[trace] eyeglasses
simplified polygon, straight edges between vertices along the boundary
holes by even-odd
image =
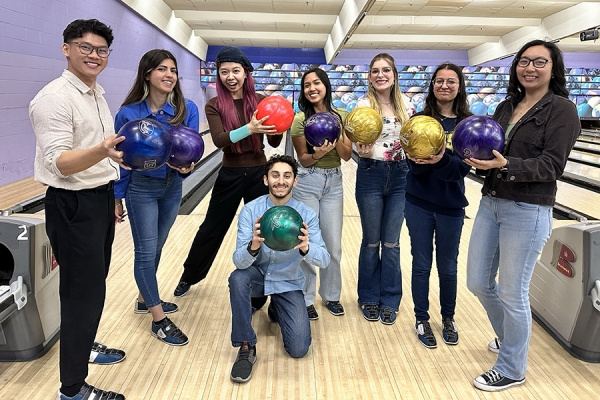
[[[389,74],[393,72],[392,68],[388,67],[386,67],[381,69],[371,69],[370,72],[373,75],[379,75],[380,72],[384,74]]]
[[[98,56],[102,58],[107,58],[113,50],[105,46],[94,46],[88,43],[84,42],[79,42],[73,41],[66,43],[73,44],[78,46],[81,53],[85,55],[90,55],[95,49]]]
[[[529,59],[525,57],[523,57],[518,60],[517,66],[524,68],[528,67],[532,62],[535,68],[544,68],[547,63],[552,61],[542,58],[537,58],[533,60]]]
[[[445,82],[448,87],[453,87],[458,85],[459,83],[459,81],[455,79],[450,78],[445,80],[446,79],[437,78],[439,79],[435,79],[433,83],[434,83],[435,86],[443,86],[443,85]]]

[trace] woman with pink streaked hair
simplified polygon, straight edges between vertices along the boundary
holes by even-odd
[[[267,117],[256,119],[257,105],[264,97],[255,93],[254,79],[251,74],[254,68],[244,53],[238,48],[226,46],[219,51],[216,58],[217,74],[217,96],[209,100],[204,108],[214,144],[223,151],[222,165],[213,188],[208,210],[204,221],[197,232],[184,265],[184,271],[174,292],[176,298],[185,295],[193,285],[204,279],[208,273],[242,199],[246,203],[269,192],[263,181],[266,158],[264,152],[264,143],[265,135],[270,146],[276,147],[281,143],[282,135],[274,135],[276,129],[272,126],[263,124]],[[252,305],[257,309],[261,307],[266,299],[261,299],[258,303]]]

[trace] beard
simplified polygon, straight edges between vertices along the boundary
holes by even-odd
[[[286,190],[283,194],[279,194],[275,192],[276,187],[274,186],[269,186],[269,193],[274,197],[278,199],[282,199],[286,197],[291,193],[292,189],[292,187],[289,187],[287,191]]]

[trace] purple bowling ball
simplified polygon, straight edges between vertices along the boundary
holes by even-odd
[[[132,169],[141,171],[157,169],[167,162],[171,153],[172,144],[169,132],[166,127],[156,120],[147,118],[142,118],[129,121],[122,126],[118,132],[117,137],[125,136],[126,139],[115,146],[117,150],[123,152],[123,162]]]
[[[503,129],[495,120],[490,117],[477,115],[473,115],[464,119],[456,125],[452,138],[453,149],[462,159],[473,158],[481,160],[489,160],[494,158],[492,150],[502,151],[504,147],[505,137]]]
[[[181,125],[180,125],[170,130],[172,145],[171,154],[168,163],[176,168],[189,167],[192,162],[196,163],[201,159],[204,152],[204,142],[202,137],[198,132],[191,128]]]
[[[314,147],[321,147],[327,139],[331,143],[338,138],[341,128],[337,118],[331,114],[326,112],[321,112],[313,115],[306,119],[304,127],[304,134],[307,142]]]

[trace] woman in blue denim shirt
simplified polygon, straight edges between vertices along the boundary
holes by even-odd
[[[400,92],[398,81],[398,74],[394,58],[386,53],[380,53],[371,60],[369,71],[369,87],[366,99],[359,101],[357,106],[370,106],[380,113],[383,119],[383,130],[381,136],[374,143],[368,144],[357,143],[356,147],[360,157],[358,164],[355,195],[360,215],[363,234],[358,263],[358,302],[362,309],[364,318],[369,321],[381,320],[383,324],[389,325],[394,324],[402,295],[399,238],[404,216],[406,175],[408,171],[404,151],[400,143],[399,134],[402,126],[415,111],[407,97]]]
[[[498,105],[494,117],[505,130],[506,144],[502,154],[494,151],[495,158],[489,161],[472,159],[464,160],[468,165],[487,172],[482,191],[483,195],[472,230],[467,261],[467,287],[476,295],[486,311],[497,338],[488,344],[488,349],[499,356],[493,368],[474,379],[473,385],[483,391],[497,391],[524,384],[527,365],[527,358],[532,322],[528,291],[536,260],[550,235],[552,227],[552,208],[557,188],[556,180],[562,175],[570,152],[581,129],[575,105],[568,99],[563,58],[560,50],[554,43],[536,40],[524,44],[512,62],[506,100]]]
[[[160,260],[162,249],[179,210],[182,194],[182,177],[180,173],[187,174],[194,168],[193,164],[184,168],[176,168],[166,165],[154,170],[146,171],[128,171],[121,168],[121,177],[115,184],[115,192],[116,204],[115,215],[117,222],[122,221],[124,214],[122,201],[125,197],[134,244],[134,276],[140,292],[135,302],[134,312],[139,314],[151,312],[152,317],[151,334],[169,345],[184,345],[188,343],[188,337],[164,314],[176,312],[178,308],[176,304],[161,301],[159,294],[156,273]],[[127,122],[139,118],[149,118],[157,120],[168,128],[183,124],[198,131],[199,125],[198,107],[191,101],[184,98],[179,83],[176,58],[166,50],[156,49],[148,52],[141,58],[135,82],[123,103],[115,119],[115,133]]]
[[[293,192],[294,199],[301,201],[313,209],[318,215],[321,232],[331,258],[330,264],[319,272],[320,278],[319,293],[328,310],[335,316],[344,315],[344,309],[340,302],[342,282],[340,265],[342,249],[341,243],[343,216],[343,193],[341,165],[341,159],[349,160],[352,152],[351,143],[341,129],[339,139],[331,143],[327,141],[320,147],[314,147],[307,143],[304,134],[304,123],[306,119],[318,112],[328,112],[338,119],[341,127],[347,113],[342,109],[333,110],[331,84],[326,73],[318,67],[305,72],[301,80],[301,89],[298,104],[302,111],[295,116],[291,131],[292,140],[301,167],[298,172],[298,183]],[[301,265],[306,276],[305,297],[309,319],[314,320],[318,319],[318,314],[313,304],[316,296],[316,268],[303,261]]]
[[[411,240],[412,268],[411,288],[416,319],[415,330],[419,341],[427,348],[437,348],[437,342],[429,322],[429,282],[432,266],[435,240],[435,257],[439,280],[439,292],[442,321],[442,337],[445,344],[456,345],[459,339],[457,328],[454,319],[456,305],[458,250],[464,220],[465,208],[468,204],[465,194],[464,178],[471,169],[452,150],[451,137],[457,123],[471,115],[468,108],[464,76],[460,68],[453,63],[444,63],[437,67],[433,74],[429,87],[425,109],[419,115],[431,116],[440,122],[446,134],[446,143],[437,154],[425,159],[415,159],[407,154],[409,170],[407,177],[405,217]]]

